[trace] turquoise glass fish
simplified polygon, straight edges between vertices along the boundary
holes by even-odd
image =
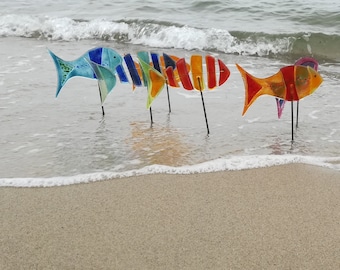
[[[115,51],[109,48],[102,47],[98,47],[90,50],[77,59],[72,61],[66,61],[57,56],[50,50],[48,50],[55,64],[57,70],[58,76],[58,83],[56,93],[56,97],[58,96],[61,90],[69,79],[76,76],[84,77],[92,79],[97,79],[96,73],[94,69],[96,65],[101,66],[95,70],[98,71],[102,66],[113,74],[109,76],[104,76],[104,81],[102,81],[100,85],[105,85],[105,91],[107,92],[105,96],[112,90],[116,83],[116,78],[117,68],[120,68],[122,63],[122,57]],[[106,98],[102,99],[102,104],[105,99]]]

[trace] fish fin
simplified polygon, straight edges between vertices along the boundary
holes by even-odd
[[[100,65],[92,61],[88,60],[97,78],[100,93],[101,103],[102,104],[104,103],[107,96],[112,90],[116,84],[117,79],[116,78],[115,74],[111,73],[113,72],[107,68]]]
[[[164,86],[166,80],[164,76],[154,68],[147,63],[139,56],[138,57],[139,61],[144,75],[145,75],[146,83],[148,91],[147,107],[148,109],[150,108],[153,101],[160,93]]]
[[[295,62],[294,66],[295,65],[309,66],[311,67],[317,71],[318,69],[318,61],[315,59],[311,57],[303,57],[299,59]]]
[[[248,109],[252,104],[259,96],[263,94],[261,91],[263,87],[260,82],[260,79],[257,78],[253,76],[246,71],[240,66],[237,63],[236,65],[243,79],[245,87],[245,102],[243,111],[242,115],[244,115]]]
[[[55,55],[52,51],[48,49],[48,51],[52,58],[55,64],[58,76],[58,84],[56,92],[56,98],[63,87],[70,78],[74,76],[73,72],[72,71],[74,70],[74,66],[71,62],[67,61],[66,61]]]

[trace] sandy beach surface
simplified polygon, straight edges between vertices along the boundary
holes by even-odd
[[[340,269],[340,172],[324,168],[298,164],[291,164],[267,168],[214,173],[185,175],[154,175],[125,178],[93,183],[49,188],[0,188],[0,205],[1,213],[0,236],[0,269],[187,269]]]

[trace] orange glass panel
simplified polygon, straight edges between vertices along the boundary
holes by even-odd
[[[204,84],[203,75],[202,56],[200,55],[192,55],[191,58],[191,68],[192,78],[195,89],[200,90],[198,91],[203,91],[205,87]]]
[[[151,81],[151,89],[150,94],[152,98],[155,98],[159,93],[162,89],[164,85],[165,81],[165,79],[158,71],[154,69],[150,69],[149,72],[150,77]]]

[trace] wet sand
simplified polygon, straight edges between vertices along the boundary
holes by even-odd
[[[187,175],[154,175],[125,178],[93,183],[49,188],[0,188],[1,221],[0,226],[0,269],[273,269],[340,269],[340,172],[307,165],[291,164],[282,166],[249,170]]]

